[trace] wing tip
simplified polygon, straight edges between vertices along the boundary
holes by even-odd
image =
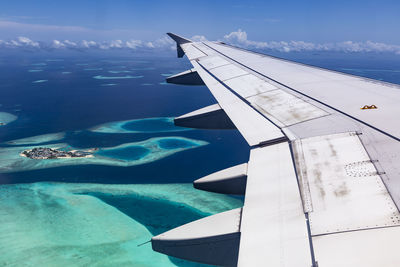
[[[178,35],[170,32],[168,32],[167,35],[171,38],[178,44],[190,43],[192,42],[191,40]]]

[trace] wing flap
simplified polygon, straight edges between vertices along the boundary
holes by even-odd
[[[306,222],[297,185],[295,172],[288,143],[287,142],[266,147],[251,149],[248,166],[248,173],[244,207],[243,208],[240,231],[241,235],[238,266],[311,266],[311,259]]]

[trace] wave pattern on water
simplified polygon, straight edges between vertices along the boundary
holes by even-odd
[[[108,76],[99,75],[92,77],[95,79],[105,80],[106,79],[135,79],[142,78],[145,76],[141,75],[133,76],[129,75],[123,76]]]
[[[94,71],[103,70],[103,68],[85,68],[84,71]]]
[[[49,80],[37,80],[35,81],[31,82],[33,83],[44,83],[48,81]]]
[[[36,72],[41,72],[44,70],[40,69],[31,69],[29,70],[27,71],[29,72],[33,72],[31,73]]]
[[[107,72],[115,74],[124,73],[130,73],[133,71],[121,70],[111,70]]]

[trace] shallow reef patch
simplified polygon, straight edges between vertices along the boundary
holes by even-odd
[[[18,118],[17,116],[10,113],[4,112],[0,112],[0,127],[6,125],[11,122],[16,120]]]
[[[94,132],[109,133],[142,133],[165,132],[171,132],[191,130],[188,128],[186,128],[175,126],[173,120],[175,119],[172,117],[154,117],[152,118],[148,118],[129,120],[112,122],[99,125],[94,127],[89,130]]]
[[[5,144],[12,145],[20,145],[37,144],[56,141],[62,140],[65,136],[65,132],[60,132],[58,133],[54,133],[46,134],[24,138],[14,140],[6,142]]]
[[[172,260],[165,255],[152,251],[150,242],[139,246],[149,240],[156,233],[165,231],[194,219],[242,206],[242,201],[223,195],[210,193],[193,189],[191,184],[139,184],[117,185],[49,183],[5,185],[0,186],[0,251],[0,265],[21,266],[90,266],[94,265],[113,266],[198,266],[178,259]]]
[[[21,156],[22,151],[30,150],[39,146],[26,145],[28,146],[13,146],[0,148],[0,173],[6,173],[66,166],[75,165],[83,165],[87,164],[102,165],[126,167],[149,163],[166,157],[182,151],[202,146],[209,144],[204,141],[191,139],[182,137],[162,137],[152,138],[138,142],[126,143],[118,146],[98,148],[90,157],[76,157],[66,158],[44,159],[32,159],[28,157]],[[68,148],[68,150],[80,150],[70,146],[66,143],[59,143],[57,144],[49,144],[40,146],[60,150]],[[164,142],[179,143],[172,147],[165,147]]]

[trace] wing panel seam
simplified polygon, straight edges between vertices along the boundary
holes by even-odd
[[[255,111],[259,114],[266,119],[276,127],[279,129],[282,129],[277,124],[272,121],[262,113],[254,107],[251,104],[248,100],[244,98],[227,85],[217,77],[208,70],[197,60],[196,61],[203,70],[213,78],[227,89],[237,97],[249,106]],[[285,133],[282,132],[283,135],[287,138]],[[270,140],[265,140],[268,141]]]
[[[328,233],[324,233],[312,235],[310,236],[314,237],[325,236],[339,234],[355,232],[365,231],[381,229],[392,228],[400,227],[400,225],[392,225],[390,226],[382,226],[374,227],[359,229],[346,230],[333,232]]]
[[[280,82],[267,76],[267,75],[261,73],[245,65],[230,57],[210,46],[204,43],[203,44],[205,45],[229,59],[238,64],[250,70],[259,75],[277,83],[278,84],[295,92],[299,94],[309,98],[314,101],[334,110],[339,113],[344,115],[350,118],[371,128],[393,139],[400,142],[400,138],[399,138],[376,127],[364,121],[342,111],[334,107],[308,95],[299,91]]]
[[[240,50],[266,58],[271,58],[276,60],[280,60],[284,61],[288,63],[293,63],[297,65],[314,68],[315,69],[322,70],[347,76],[349,76],[353,78],[358,78],[364,81],[380,84],[395,88],[400,89],[400,85],[384,81],[378,81],[367,77],[363,77],[348,73],[336,70],[328,69],[319,67],[319,66],[308,64],[303,63],[296,61],[289,60],[275,56],[264,54],[246,49],[227,44],[223,43],[225,44],[217,44]],[[216,51],[220,52],[209,46],[203,42],[203,44]]]
[[[201,52],[207,56],[209,56],[209,55],[199,48],[193,43],[191,45]]]

